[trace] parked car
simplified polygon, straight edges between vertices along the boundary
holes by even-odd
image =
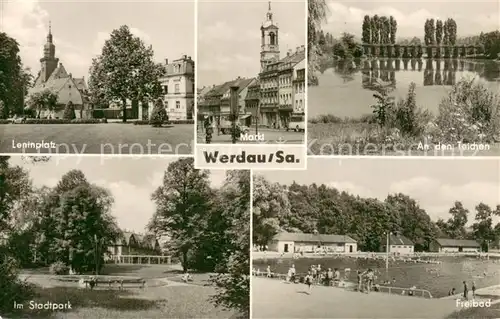
[[[12,124],[22,124],[26,122],[26,117],[16,116],[12,117],[14,118],[9,119]]]
[[[293,120],[288,123],[287,131],[292,130],[296,132],[301,132],[305,131],[305,125],[304,121],[293,121]]]

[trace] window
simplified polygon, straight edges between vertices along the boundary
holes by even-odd
[[[163,86],[164,94],[168,94],[168,85],[164,85],[166,86]]]
[[[165,101],[164,105],[165,109],[168,109],[168,101]]]
[[[180,101],[176,101],[176,108],[179,109],[180,109]]]
[[[180,93],[179,90],[179,84],[175,84],[175,92],[176,94]]]

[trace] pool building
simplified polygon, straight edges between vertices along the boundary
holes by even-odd
[[[390,234],[389,238],[389,247],[388,252],[390,253],[403,254],[410,254],[414,253],[414,244],[411,240],[404,236],[399,234]],[[382,252],[387,252],[386,244],[384,244],[381,249]]]
[[[299,233],[294,233],[282,232],[273,237],[268,246],[270,251],[276,251],[280,253],[299,253],[303,252],[306,253],[322,251],[341,253],[353,253],[357,252],[357,241],[346,235],[331,235],[321,234]]]
[[[440,238],[433,241],[430,246],[430,251],[433,252],[445,252],[443,253],[450,252],[450,253],[457,252],[481,252],[481,245],[477,241],[473,240],[449,239]]]

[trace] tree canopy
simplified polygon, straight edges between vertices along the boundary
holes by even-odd
[[[458,200],[449,211],[450,220],[433,221],[424,209],[419,206],[418,202],[407,195],[399,193],[388,195],[384,201],[352,195],[324,185],[300,185],[296,183],[285,185],[270,182],[261,176],[254,176],[253,203],[253,244],[264,247],[274,235],[282,231],[295,232],[348,235],[357,240],[359,249],[366,251],[379,251],[383,243],[384,233],[388,231],[400,233],[414,242],[416,251],[427,251],[431,242],[436,238],[473,239],[486,243],[497,242],[500,238],[500,223],[493,225],[493,215],[500,216],[500,206],[493,209],[481,202],[476,208],[475,221],[472,225],[472,231],[467,229],[468,212]]]
[[[101,55],[93,59],[92,65],[90,69],[89,90],[91,95],[91,99],[94,104],[103,104],[108,105],[115,102],[121,104],[123,113],[123,122],[127,121],[127,112],[126,114],[127,101],[134,101],[153,100],[159,97],[161,93],[160,77],[164,75],[165,69],[163,65],[154,62],[154,52],[151,46],[146,46],[144,42],[138,37],[133,35],[128,26],[124,25],[119,28],[112,31],[110,37],[103,46]]]

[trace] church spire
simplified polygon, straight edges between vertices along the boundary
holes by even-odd
[[[52,45],[53,41],[53,37],[51,31],[51,21],[49,21],[49,29],[47,37],[47,43],[51,43]]]
[[[272,17],[273,15],[271,7],[271,0],[270,2],[269,0],[268,5],[267,20],[270,21],[272,21]]]

